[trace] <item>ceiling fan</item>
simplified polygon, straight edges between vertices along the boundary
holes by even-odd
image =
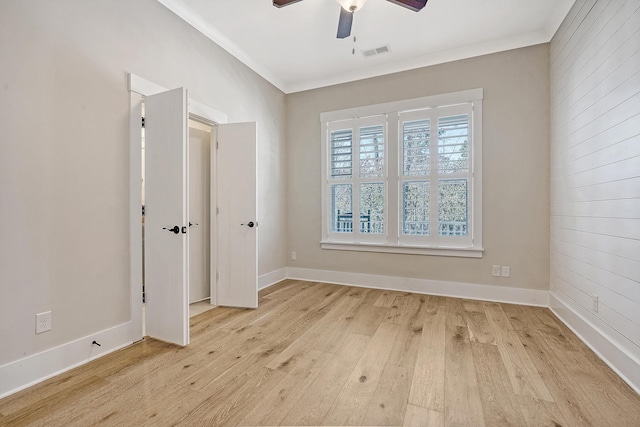
[[[335,0],[341,5],[338,25],[337,38],[343,39],[350,36],[351,32],[353,17],[354,12],[362,8],[364,4],[367,0]],[[392,3],[405,7],[413,11],[417,12],[424,8],[428,0],[386,0]],[[273,0],[273,5],[278,8],[290,5],[298,2],[302,0]]]

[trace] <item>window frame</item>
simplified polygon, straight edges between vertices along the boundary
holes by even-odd
[[[322,214],[322,231],[321,248],[327,249],[466,257],[482,258],[484,250],[482,244],[482,111],[483,89],[480,88],[400,101],[322,113],[320,117],[321,122]],[[425,117],[429,117],[432,136],[435,128],[437,140],[438,118],[460,114],[463,109],[469,116],[469,130],[468,147],[469,151],[468,180],[468,237],[438,236],[437,225],[430,220],[430,237],[402,235],[402,181],[411,181],[410,177],[401,176],[403,150],[403,123]],[[361,123],[370,123],[372,117],[385,117],[384,160],[384,176],[378,181],[384,181],[384,233],[375,235],[359,232],[356,217],[353,224],[354,233],[331,233],[332,214],[329,210],[331,190],[331,184],[345,179],[335,180],[330,179],[329,164],[330,130],[353,128],[353,163],[352,212],[359,211],[356,187],[360,185],[359,174],[359,153],[356,143]],[[430,177],[431,195],[437,194],[438,174],[432,168]],[[437,198],[436,205],[430,209],[431,218],[437,217]]]

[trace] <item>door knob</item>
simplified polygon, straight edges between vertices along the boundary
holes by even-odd
[[[243,226],[243,225],[247,225],[248,227],[253,228],[253,227],[258,225],[258,223],[256,222],[254,223],[253,221],[249,221],[249,222],[245,224],[246,223],[239,224]]]
[[[180,233],[180,229],[177,225],[172,228],[167,228],[163,227],[163,230],[165,230],[175,233],[173,234],[178,234]]]

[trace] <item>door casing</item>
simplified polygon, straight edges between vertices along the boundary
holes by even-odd
[[[132,73],[127,76],[130,95],[129,152],[130,165],[129,200],[129,232],[130,238],[129,244],[130,256],[130,301],[131,323],[131,341],[136,342],[143,338],[142,284],[142,255],[141,212],[142,201],[141,196],[142,155],[141,150],[141,122],[143,97],[167,91],[167,89]],[[208,124],[215,125],[229,122],[227,115],[203,104],[189,99],[189,116],[194,119]],[[215,271],[215,260],[212,256],[211,271]],[[215,191],[212,196],[212,206],[216,206]],[[212,178],[212,189],[218,183]],[[214,283],[212,283],[212,298],[214,298]],[[215,160],[215,155],[211,160]]]

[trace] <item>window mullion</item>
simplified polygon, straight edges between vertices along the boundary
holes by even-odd
[[[437,115],[433,114],[429,116],[431,133],[430,142],[430,165],[429,186],[430,190],[429,217],[430,228],[429,239],[432,241],[437,239],[438,233],[438,180],[440,176],[438,168],[438,137],[439,125]]]
[[[352,175],[353,179],[352,194],[352,202],[353,208],[352,212],[353,234],[359,240],[361,239],[360,226],[360,185],[361,181],[360,174],[360,120],[355,120],[353,130],[352,152],[353,154],[352,161],[353,168]]]
[[[386,194],[385,209],[386,232],[388,241],[397,245],[399,241],[400,228],[399,214],[401,207],[401,201],[399,197],[399,188],[401,180],[400,173],[400,158],[399,154],[402,148],[399,125],[399,114],[396,112],[391,114],[387,115],[387,122],[385,146],[386,151],[385,178]]]

